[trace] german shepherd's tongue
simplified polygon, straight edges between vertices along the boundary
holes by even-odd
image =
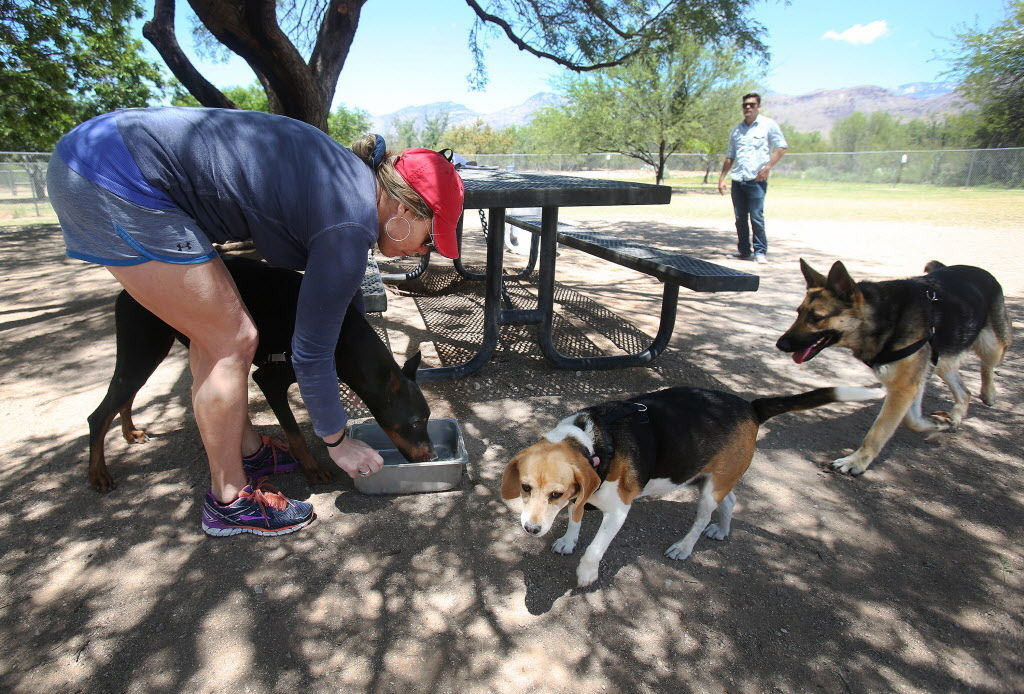
[[[802,350],[796,351],[791,355],[795,363],[800,364],[811,359],[818,353],[836,341],[836,336],[831,333],[826,333],[812,344]]]
[[[793,353],[792,356],[793,361],[797,364],[801,364],[815,355],[817,350],[817,343],[816,343],[804,349]]]

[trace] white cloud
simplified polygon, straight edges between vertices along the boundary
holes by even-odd
[[[890,33],[886,20],[878,20],[863,25],[859,24],[855,24],[841,33],[831,30],[822,35],[821,39],[827,39],[847,42],[851,44],[869,44]]]

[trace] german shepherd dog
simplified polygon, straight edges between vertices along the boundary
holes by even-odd
[[[964,265],[946,266],[935,260],[925,265],[925,276],[881,282],[854,281],[841,261],[835,262],[826,278],[801,259],[800,264],[808,290],[797,311],[797,319],[777,342],[778,349],[791,353],[797,365],[807,361],[829,346],[849,347],[855,357],[872,368],[887,391],[881,411],[857,451],[833,462],[833,468],[858,476],[868,468],[902,421],[909,429],[923,433],[955,430],[966,413],[970,397],[959,376],[959,366],[969,348],[981,359],[981,399],[987,406],[995,403],[994,369],[1000,364],[1013,339],[1000,284],[984,269]],[[951,390],[955,404],[949,412],[935,412],[926,418],[921,411],[924,387],[933,369]]]

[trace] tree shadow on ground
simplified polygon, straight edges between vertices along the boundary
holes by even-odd
[[[188,382],[179,362],[144,408],[160,435],[146,446],[115,446],[118,489],[100,496],[85,487],[83,418],[103,393],[112,363],[109,302],[117,287],[96,271],[61,260],[54,228],[38,228],[17,239],[0,229],[0,269],[15,289],[0,306],[5,358],[15,353],[0,381],[18,407],[4,410],[9,444],[0,476],[3,582],[0,686],[9,691],[210,691],[212,682],[261,690],[518,691],[612,687],[622,690],[835,690],[838,682],[855,691],[1019,690],[1024,687],[1022,653],[1022,458],[1013,433],[1022,429],[1020,341],[999,374],[1003,405],[990,409],[975,403],[961,430],[934,443],[900,432],[868,475],[855,479],[828,471],[828,461],[859,442],[878,405],[848,405],[780,417],[765,425],[753,465],[741,483],[734,534],[723,543],[702,539],[687,562],[670,561],[662,554],[693,522],[693,494],[638,501],[605,557],[595,589],[574,590],[576,562],[596,529],[600,514],[588,512],[576,555],[565,557],[549,551],[564,519],[543,539],[527,537],[497,493],[504,462],[573,410],[607,398],[678,384],[716,387],[752,397],[841,383],[871,383],[870,372],[836,352],[799,369],[772,348],[803,291],[795,269],[769,269],[757,294],[681,297],[679,330],[655,367],[608,372],[556,373],[525,348],[529,337],[506,337],[496,362],[478,377],[424,386],[436,416],[455,416],[466,434],[470,463],[458,489],[442,493],[367,498],[342,481],[313,489],[296,473],[276,480],[288,494],[315,501],[319,519],[298,534],[272,539],[203,537],[197,511],[208,482],[197,434],[187,412]],[[566,255],[560,282],[610,305],[616,316],[647,332],[645,278],[625,278],[613,292],[593,281],[593,268]],[[722,240],[696,235],[687,253],[712,253]],[[34,302],[58,318],[30,322]],[[928,406],[948,401],[947,394],[930,386]],[[612,344],[615,331],[596,326],[600,345]],[[1024,315],[1016,297],[1010,311],[1018,328]],[[968,364],[965,378],[977,391],[977,368]]]

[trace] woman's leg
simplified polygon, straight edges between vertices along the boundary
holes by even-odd
[[[211,491],[219,502],[232,502],[247,482],[241,463],[242,455],[258,449],[260,442],[248,419],[248,377],[252,358],[258,342],[257,331],[223,262],[218,258],[201,264],[181,265],[151,261],[138,265],[107,268],[125,289],[142,305],[190,339],[190,365],[193,377],[192,396],[194,413],[208,458],[211,475]]]

